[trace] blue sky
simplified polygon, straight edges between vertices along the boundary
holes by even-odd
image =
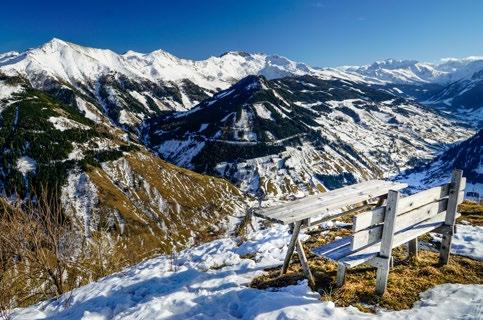
[[[187,1],[183,0],[163,1],[138,0],[134,1],[89,0],[75,1],[24,0],[20,1],[3,1],[0,7],[0,52],[15,50],[19,51],[39,45],[54,37],[89,46],[111,49],[121,53],[129,49],[146,52],[161,48],[181,57],[199,59],[233,50],[279,54],[317,66],[331,66],[347,64],[364,64],[387,58],[406,58],[427,61],[435,61],[443,57],[459,57],[473,55],[483,55],[483,0],[418,0],[301,0],[285,1],[263,0],[253,1],[211,0]]]

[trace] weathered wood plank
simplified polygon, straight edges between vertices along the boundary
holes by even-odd
[[[336,285],[337,287],[341,287],[344,285],[345,281],[346,267],[344,264],[340,263],[339,262],[338,266],[336,278]]]
[[[393,242],[396,223],[396,215],[398,211],[399,192],[391,190],[388,194],[387,203],[385,213],[385,219],[382,234],[380,251],[378,256],[386,261],[385,263],[377,268],[376,281],[376,294],[383,294],[386,289],[392,255]]]
[[[351,237],[346,237],[339,239],[324,245],[320,246],[311,250],[316,255],[321,256],[325,256],[332,252],[334,252],[344,247],[349,246],[351,241]]]
[[[300,230],[301,225],[302,221],[298,221],[300,222],[295,223],[293,228],[292,233],[291,239],[289,243],[288,248],[281,271],[281,275],[284,275],[287,271],[291,258],[293,254]]]
[[[314,288],[315,286],[315,282],[309,266],[308,263],[302,244],[299,238],[296,241],[296,248],[302,268],[305,275],[308,280],[310,287]]]
[[[336,218],[339,216],[344,216],[349,215],[353,213],[358,213],[363,212],[369,209],[369,208],[374,205],[371,205],[367,203],[360,206],[350,208],[352,209],[345,210],[340,212],[340,214],[331,214],[330,217],[331,220]],[[309,222],[306,227],[310,227],[315,226],[327,221],[327,217],[323,218],[325,217],[314,216],[309,219]]]
[[[291,213],[286,214],[277,218],[282,224],[289,224],[296,221],[306,219],[312,217],[319,217],[324,219],[329,220],[336,216],[340,215],[340,209],[351,205],[357,204],[370,199],[386,194],[388,190],[382,189],[373,189],[371,190],[365,191],[351,197],[344,197],[344,198],[326,203],[323,206],[315,205],[302,211]]]
[[[338,201],[342,199],[363,193],[371,193],[379,189],[383,190],[382,194],[387,194],[387,191],[391,189],[401,189],[407,186],[406,184],[402,184],[386,181],[377,181],[374,183],[360,184],[354,185],[349,189],[342,188],[333,190],[325,193],[320,194],[317,198],[313,198],[309,200],[301,199],[272,208],[267,208],[266,213],[273,217],[291,212],[298,211],[314,205],[323,205]],[[367,181],[371,183],[375,181]]]
[[[403,214],[408,211],[422,206],[428,203],[437,201],[448,196],[449,194],[449,183],[441,186],[435,187],[410,196],[401,198],[399,204],[400,210],[397,214]],[[381,223],[384,221],[384,207],[379,207],[369,211],[359,214],[353,218],[353,233]],[[465,185],[463,182],[460,187],[460,191],[464,191]]]
[[[452,228],[455,223],[457,212],[457,206],[462,200],[461,192],[460,190],[465,187],[461,185],[465,182],[463,178],[463,170],[454,170],[452,176],[451,185],[449,193],[448,202],[448,207],[446,213],[445,220],[444,224]],[[446,264],[449,262],[450,252],[452,240],[452,233],[445,233],[442,237],[439,260],[440,264]]]
[[[264,211],[260,211],[258,215],[271,219],[278,219],[284,216],[297,214],[298,213],[317,208],[323,207],[328,204],[335,202],[339,202],[345,198],[349,197],[350,198],[359,194],[363,193],[365,191],[358,191],[356,192],[347,194],[344,196],[339,195],[335,196],[331,195],[330,197],[321,197],[317,199],[308,200],[304,202],[298,202],[296,206],[287,207],[288,204],[284,204],[270,209],[270,208]],[[365,193],[369,193],[377,188],[367,188]]]
[[[393,247],[393,239],[396,223],[396,214],[398,210],[398,205],[400,194],[396,191],[390,190],[388,194],[384,225],[382,234],[380,256],[382,257],[391,258],[391,251]]]
[[[448,196],[448,184],[426,190],[408,197],[404,197],[400,199],[400,210],[397,214],[401,214],[408,211],[412,208],[416,208]],[[353,219],[353,231],[356,232],[377,224],[384,222],[384,207],[380,207],[370,211],[366,212],[356,216]]]
[[[355,232],[366,229],[374,225],[378,225],[384,221],[385,206],[377,207],[372,210],[361,213],[352,217],[352,232]]]
[[[366,262],[372,261],[378,254],[380,246],[380,242],[371,245],[365,248],[353,251],[350,247],[351,237],[348,236],[325,245],[312,249],[312,251],[315,255],[326,258],[333,261],[338,261],[347,258],[348,261],[343,262],[349,267],[353,267]],[[415,226],[411,229],[407,229],[395,234],[393,248],[403,244],[413,237],[414,238],[431,231],[444,233],[442,229],[444,223],[445,211],[436,216]],[[457,213],[457,217],[461,216]]]
[[[398,213],[395,228],[395,232],[398,232],[411,226],[417,224],[438,214],[447,210],[448,199],[442,199],[437,202],[431,203],[400,215]],[[351,243],[351,249],[354,250],[367,246],[381,239],[383,231],[383,223],[354,233],[352,242]]]
[[[409,257],[417,258],[418,254],[418,238],[416,237],[408,242],[408,253]]]
[[[255,210],[255,215],[264,218],[275,220],[284,220],[284,217],[289,216],[291,217],[306,211],[312,211],[315,209],[330,206],[334,203],[338,204],[342,207],[357,203],[357,202],[350,201],[345,205],[343,200],[351,199],[356,196],[365,200],[371,199],[387,193],[388,190],[393,189],[401,189],[407,186],[406,184],[402,184],[383,181],[378,181],[375,184],[355,185],[350,189],[338,189],[324,193],[314,198],[309,199],[305,198],[285,204],[279,206],[259,209]]]
[[[397,247],[405,243],[410,239],[420,236],[437,228],[443,225],[446,213],[443,212],[428,220],[422,222],[409,229],[404,230],[394,235],[393,244],[393,248]],[[340,250],[345,250],[347,247],[349,253],[344,257],[337,260],[339,260],[349,267],[353,267],[366,262],[367,261],[378,255],[381,246],[381,242],[377,242],[377,243],[354,252],[350,250],[349,246],[344,247]],[[331,253],[331,254],[335,255],[336,251]]]
[[[376,294],[380,295],[384,294],[385,290],[386,290],[390,267],[391,258],[385,258],[381,259],[381,265],[377,267],[376,278]]]
[[[327,199],[332,199],[340,197],[344,194],[351,194],[359,192],[364,190],[369,187],[375,187],[379,185],[386,185],[389,181],[381,180],[368,180],[355,184],[346,186],[336,189],[327,191],[323,193],[307,196],[278,206],[265,208],[261,208],[260,212],[275,212],[281,210],[290,209],[304,203],[308,203],[311,201],[315,201]]]

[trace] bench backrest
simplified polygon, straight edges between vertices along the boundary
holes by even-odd
[[[412,227],[419,223],[437,216],[441,216],[444,220],[448,206],[452,185],[453,184],[449,183],[420,192],[407,197],[398,198],[393,227],[393,234]],[[387,206],[383,205],[372,210],[357,215],[353,217],[353,225],[352,229],[353,235],[351,245],[351,250],[356,250],[381,241],[383,236],[384,222],[386,218]],[[458,193],[455,197],[460,202],[463,198],[466,179],[462,178],[459,188]]]

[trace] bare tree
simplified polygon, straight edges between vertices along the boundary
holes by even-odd
[[[64,218],[60,206],[53,198],[49,198],[47,192],[42,192],[40,196],[26,202],[13,205],[2,202],[2,210],[0,214],[0,257],[2,268],[2,275],[0,279],[0,291],[14,297],[18,306],[43,298],[60,295],[71,288],[72,277],[69,277],[69,273],[75,276],[75,265],[71,259],[72,253],[65,252],[65,240],[72,230],[72,225]]]

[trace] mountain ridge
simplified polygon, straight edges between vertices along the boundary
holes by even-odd
[[[409,167],[418,159],[428,159],[445,148],[440,143],[450,143],[467,136],[471,132],[427,107],[399,97],[380,87],[338,79],[326,80],[314,76],[307,75],[268,80],[262,76],[250,76],[200,103],[189,111],[162,115],[148,120],[141,133],[143,141],[155,152],[168,161],[197,171],[227,178],[245,191],[256,192],[262,191],[271,195],[284,195],[301,191],[310,193],[320,189],[339,187],[337,180],[353,183],[360,180],[389,176]]]

